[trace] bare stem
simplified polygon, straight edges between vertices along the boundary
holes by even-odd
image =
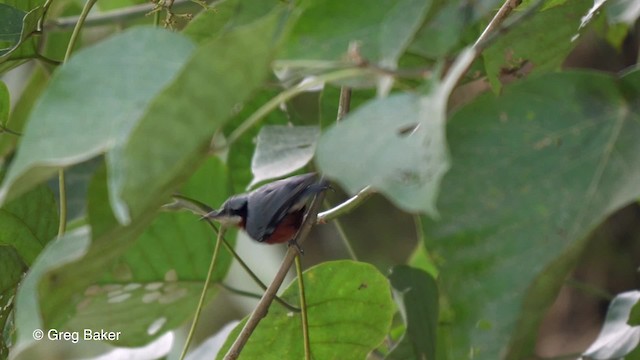
[[[340,204],[326,211],[319,213],[316,220],[320,223],[325,223],[338,217],[342,215],[350,212],[357,207],[375,192],[370,186],[367,186],[354,196]]]
[[[59,219],[58,237],[62,236],[66,231],[67,219],[67,200],[64,168],[60,168],[58,171],[59,193],[60,204]],[[63,63],[67,63],[76,43],[81,29],[89,12],[97,0],[89,0],[84,6],[72,33],[64,57]],[[52,2],[47,2],[47,9],[49,5]]]
[[[256,124],[269,113],[280,106],[280,104],[307,90],[327,82],[350,78],[365,74],[366,70],[354,68],[341,70],[318,76],[312,80],[286,90],[280,93],[261,107],[242,123],[231,133],[224,147],[228,147],[236,141],[249,129]],[[213,150],[222,150],[220,149]]]
[[[487,41],[490,35],[496,31],[501,23],[502,23],[515,8],[521,4],[522,0],[507,0],[501,7],[476,41],[474,47],[481,47],[483,42]]]
[[[305,360],[311,360],[311,354],[309,332],[308,318],[305,292],[303,274],[302,266],[301,261],[299,253],[295,258],[295,262],[298,281],[300,303],[302,323],[303,338],[304,348]]]
[[[266,316],[268,309],[298,253],[297,247],[290,246],[280,267],[274,278],[238,336],[224,358],[226,360],[233,360],[238,358],[243,348],[258,325],[262,318]],[[311,204],[301,227],[296,237],[296,241],[299,245],[303,244],[311,228],[316,221],[318,210],[324,198],[324,193],[319,193],[314,199]]]
[[[85,23],[88,26],[96,26],[117,23],[143,17],[155,9],[156,4],[150,3],[137,5],[97,14],[88,17]],[[44,26],[45,30],[62,30],[73,27],[78,21],[79,17],[77,16],[69,16],[50,20],[45,22]],[[173,9],[177,9],[191,5],[194,2],[191,0],[174,0]]]
[[[184,359],[187,353],[190,344],[193,338],[195,331],[205,300],[208,287],[211,281],[212,275],[214,271],[217,258],[224,234],[226,228],[221,227],[217,234],[217,238],[216,243],[210,264],[206,278],[203,287],[193,320],[179,359],[182,360]]]

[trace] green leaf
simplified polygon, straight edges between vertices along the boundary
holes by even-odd
[[[393,290],[394,298],[399,308],[406,326],[406,332],[401,340],[385,359],[424,359],[435,360],[436,352],[436,337],[439,307],[438,289],[435,279],[424,271],[403,265],[393,267],[389,278]]]
[[[252,161],[251,167],[254,177],[249,186],[251,187],[262,181],[277,178],[291,173],[304,167],[312,158],[315,152],[316,143],[320,135],[320,129],[316,126],[299,126],[295,127],[287,126],[273,126],[263,126],[258,135],[256,149]]]
[[[556,294],[569,268],[551,266],[583,245],[582,241],[608,214],[640,197],[640,143],[636,140],[640,134],[639,107],[636,99],[640,94],[640,72],[635,71],[620,80],[597,73],[575,72],[553,74],[521,81],[505,88],[502,96],[485,95],[458,111],[448,123],[448,134],[454,167],[444,180],[438,205],[442,218],[439,222],[424,220],[426,245],[435,259],[443,259],[439,267],[440,290],[448,295],[453,321],[451,325],[453,359],[466,358],[471,352],[475,359],[494,359],[502,353],[507,360],[532,357],[534,340],[545,309],[528,310],[526,315],[535,318],[522,325],[522,305],[531,295],[526,292],[540,274],[546,275],[537,288],[551,296]]]
[[[318,145],[317,162],[323,173],[339,182],[349,193],[354,194],[369,185],[387,196],[400,208],[414,212],[426,212],[432,215],[437,215],[435,203],[441,178],[449,168],[448,152],[444,132],[444,106],[446,99],[444,92],[439,86],[428,95],[398,94],[385,98],[371,101],[351,113],[341,122],[333,126],[323,134]]]
[[[422,270],[426,272],[435,278],[438,274],[438,270],[434,260],[430,256],[430,255],[425,247],[423,239],[419,239],[419,242],[409,258],[408,264],[414,267]]]
[[[0,72],[4,72],[20,64],[30,57],[36,54],[36,43],[32,37],[37,28],[38,23],[43,14],[43,7],[37,7],[27,12],[5,4],[0,4]],[[17,61],[9,61],[15,59]]]
[[[52,193],[46,186],[40,186],[0,208],[0,249],[5,249],[6,246],[14,248],[26,265],[30,266],[43,248],[56,234],[58,223],[57,206]]]
[[[159,194],[167,194],[185,172],[191,171],[207,153],[213,134],[237,112],[242,105],[267,77],[272,55],[280,35],[279,26],[284,14],[278,6],[274,11],[267,16],[246,26],[239,27],[200,46],[173,83],[157,96],[125,143],[107,155],[110,172],[109,186],[116,215],[120,221],[126,221],[130,214],[137,217],[151,204],[157,203]]]
[[[18,359],[20,353],[24,351],[35,342],[32,335],[34,330],[46,328],[40,313],[38,287],[40,279],[50,270],[56,268],[79,258],[86,252],[90,242],[89,227],[83,227],[67,233],[63,236],[50,242],[30,269],[27,275],[22,281],[16,298],[15,305],[16,342],[12,349],[12,356]]]
[[[13,325],[13,314],[16,290],[27,268],[23,260],[13,248],[9,247],[0,247],[0,274],[3,274],[0,278],[0,358],[7,358],[8,349],[14,340],[13,336],[15,329]]]
[[[23,25],[22,21],[27,13],[13,7],[0,3],[0,58],[15,48],[21,40]]]
[[[256,145],[254,139],[259,135],[260,127],[254,126],[235,142],[231,146],[229,150],[227,162],[234,192],[239,193],[245,192],[253,177],[251,169],[251,165]],[[258,92],[247,102],[243,108],[225,127],[225,134],[229,134],[263,105],[274,97],[280,92],[273,88],[265,87]],[[278,111],[273,111],[260,121],[264,126],[271,125],[284,125],[288,123],[285,115]]]
[[[4,82],[0,82],[0,130],[6,126],[9,116],[10,108],[10,94],[8,88]],[[0,136],[3,134],[0,132]]]
[[[634,326],[639,326],[640,324],[640,302],[637,302],[632,308],[630,312],[628,323],[629,325]]]
[[[442,6],[438,7],[436,13],[427,21],[423,23],[409,46],[409,51],[413,52],[428,58],[437,59],[445,56],[458,46],[464,33],[464,28],[470,25],[468,17],[467,9],[461,6],[459,1],[443,1]]]
[[[201,12],[191,21],[187,24],[182,33],[198,43],[202,43],[206,41],[219,36],[237,27],[249,24],[265,16],[272,10],[274,6],[272,2],[257,0],[227,0],[222,2],[216,3],[215,7],[209,9]]]
[[[497,41],[483,52],[484,63],[489,79],[494,89],[499,90],[502,82],[513,80],[531,73],[542,73],[558,69],[569,53],[578,43],[577,39],[583,18],[593,3],[587,1],[569,1],[562,4],[536,13],[530,20],[526,21],[500,37]]]
[[[586,351],[581,355],[589,359],[621,359],[637,347],[640,337],[640,327],[636,326],[632,327],[627,324],[632,307],[640,300],[640,291],[631,291],[623,293],[617,295],[611,302],[608,309],[604,324],[598,336]]]
[[[364,12],[362,4],[337,0],[318,0],[312,2],[293,28],[291,38],[281,58],[288,60],[339,60],[346,56],[350,42],[358,42],[361,55],[369,61],[378,62],[386,66],[394,66],[422,21],[432,1],[414,0],[399,0],[390,5],[388,1],[380,0],[368,1]]]
[[[22,133],[24,125],[31,110],[47,84],[49,77],[46,72],[42,67],[36,67],[26,84],[24,89],[20,97],[15,104],[11,112],[7,127],[12,131]],[[3,133],[0,137],[0,158],[4,157],[14,149],[21,137]]]
[[[92,244],[84,258],[44,277],[40,292],[43,318],[46,328],[62,328],[80,331],[86,328],[119,331],[123,334],[115,343],[121,346],[141,346],[169,330],[177,327],[193,315],[205,279],[215,243],[215,233],[199,217],[187,212],[157,214],[141,235],[137,236],[144,223],[131,225],[135,228],[109,229],[116,221],[103,213],[106,196],[106,174],[103,167],[97,174],[91,189],[90,217],[92,226],[96,229]],[[224,167],[217,158],[211,158],[196,172],[185,186],[183,192],[207,202],[220,203],[226,197],[227,181]],[[231,263],[231,255],[227,252],[220,252],[207,300],[211,299],[216,293],[214,284],[224,278]]]
[[[350,261],[334,261],[320,264],[304,272],[304,279],[308,312],[311,351],[313,359],[364,359],[369,352],[382,342],[389,331],[394,310],[388,280],[370,264]],[[252,335],[242,352],[242,358],[251,359],[304,359],[302,337],[301,318],[300,313],[293,313],[280,306],[272,306]],[[231,333],[216,359],[222,359],[224,355],[246,322],[246,317]],[[298,303],[298,293],[297,282],[293,281],[282,294],[283,299],[291,303]],[[269,351],[265,351],[265,344],[269,344]]]
[[[169,31],[145,27],[130,29],[90,48],[80,51],[55,73],[48,87],[35,106],[24,132],[19,149],[0,190],[0,202],[6,201],[8,196],[15,196],[25,191],[54,174],[58,168],[75,164],[84,161],[111,149],[127,139],[132,128],[138,123],[151,99],[174,78],[176,73],[186,61],[194,46],[189,40]],[[128,49],[126,56],[121,56],[121,49]]]

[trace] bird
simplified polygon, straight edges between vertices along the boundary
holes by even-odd
[[[270,244],[278,244],[286,242],[292,242],[302,224],[307,205],[310,199],[317,194],[330,188],[328,182],[319,178],[316,173],[308,173],[287,178],[266,184],[250,192],[235,195],[226,200],[218,210],[214,210],[204,215],[203,218],[215,220],[226,226],[235,226],[243,229],[254,241]]]

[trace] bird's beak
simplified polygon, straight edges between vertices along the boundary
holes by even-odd
[[[200,220],[209,219],[217,220],[220,216],[221,218],[221,211],[217,210],[214,210],[210,212],[202,216],[201,216]]]

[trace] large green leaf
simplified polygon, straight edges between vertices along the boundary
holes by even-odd
[[[495,89],[499,89],[502,82],[508,82],[531,73],[546,72],[558,69],[569,53],[577,44],[583,18],[594,2],[585,0],[569,1],[534,14],[530,21],[525,21],[499,38],[496,42],[483,52],[484,62],[489,80]]]
[[[0,202],[6,201],[8,196],[15,196],[27,190],[55,173],[58,167],[68,166],[86,160],[111,149],[125,139],[144,113],[145,108],[154,95],[169,83],[187,59],[194,46],[189,40],[169,31],[152,28],[135,28],[117,35],[93,47],[80,51],[53,76],[49,85],[31,113],[16,156],[0,190]],[[121,54],[122,49],[128,49],[126,55]]]
[[[89,245],[90,239],[88,227],[82,227],[66,234],[62,237],[50,242],[39,257],[37,262],[30,269],[28,274],[22,281],[16,299],[15,309],[16,337],[16,341],[11,349],[13,357],[18,358],[19,354],[28,348],[35,341],[32,334],[35,329],[45,329],[40,313],[38,302],[38,282],[47,271],[79,258],[85,253]]]
[[[0,342],[0,358],[4,358],[7,350],[6,346],[12,341],[14,329],[10,316],[15,303],[15,295],[18,285],[27,269],[34,261],[46,244],[55,237],[58,219],[55,200],[50,190],[45,186],[40,186],[0,208],[0,332],[5,334]]]
[[[324,262],[304,272],[304,279],[308,312],[310,342],[312,357],[317,360],[332,359],[364,359],[369,352],[382,342],[389,330],[394,310],[388,280],[370,264],[347,261]],[[270,308],[268,314],[261,322],[242,351],[240,359],[304,359],[301,318],[300,313],[293,313],[283,307],[275,305]],[[291,303],[298,303],[298,288],[295,280],[282,294],[283,299]],[[222,359],[224,355],[244,325],[246,318],[231,333],[216,359]]]
[[[4,249],[5,245],[16,250],[26,265],[31,265],[45,245],[55,236],[58,224],[57,207],[54,197],[50,190],[44,186],[40,186],[0,208],[0,249]]]
[[[10,116],[6,126],[12,131],[22,133],[27,118],[35,103],[46,86],[49,77],[45,70],[41,67],[36,67],[31,75],[24,88],[23,92],[11,110]],[[0,134],[0,158],[4,157],[13,150],[21,137],[8,133]]]
[[[505,88],[501,97],[486,94],[459,111],[449,123],[448,132],[454,166],[444,180],[438,205],[442,218],[439,222],[424,219],[427,246],[436,258],[443,259],[439,267],[440,288],[448,297],[452,314],[451,333],[453,358],[495,359],[506,354],[508,359],[522,359],[533,356],[533,343],[544,309],[529,310],[527,316],[532,317],[522,328],[517,328],[529,286],[544,272],[544,280],[535,287],[547,294],[549,304],[565,276],[569,266],[553,266],[565,253],[570,253],[607,215],[640,196],[640,143],[636,140],[640,135],[639,96],[640,72],[631,73],[620,80],[597,73],[572,72],[554,74],[523,81]]]
[[[27,336],[36,328],[48,328],[81,332],[85,329],[120,331],[121,335],[116,343],[127,346],[141,345],[180,325],[192,315],[198,301],[215,243],[215,235],[208,226],[191,213],[149,213],[126,227],[119,226],[108,207],[107,176],[104,165],[96,174],[89,191],[89,213],[92,235],[85,229],[69,235],[47,248],[32,270],[18,300],[19,317],[17,323],[20,342],[19,352],[31,348],[21,356],[27,358],[42,345],[32,346]],[[207,202],[219,202],[227,196],[226,190],[228,186],[226,172],[218,159],[212,157],[193,175],[182,189],[184,193]],[[231,255],[221,251],[214,276],[214,282],[224,277],[231,263]],[[57,252],[64,247],[70,236],[78,243],[79,256],[67,259],[69,250]],[[209,299],[215,294],[213,287],[209,293]],[[100,345],[88,343],[87,347],[96,347]]]
[[[130,215],[139,215],[152,203],[157,202],[158,193],[168,194],[175,181],[192,169],[207,153],[213,134],[238,111],[267,77],[271,59],[280,37],[279,25],[286,15],[279,6],[268,15],[250,24],[236,28],[200,46],[173,83],[154,100],[126,142],[106,155],[110,171],[109,186],[116,215],[120,221],[126,221]]]
[[[337,0],[316,0],[310,4],[293,29],[291,38],[281,58],[289,60],[309,60],[307,59],[337,61],[345,56],[351,42],[359,42],[361,54],[368,60],[381,63],[393,67],[420,25],[432,1],[416,0],[402,0],[391,3],[384,0],[367,1],[365,12],[361,3]]]
[[[317,162],[323,173],[339,182],[352,194],[369,185],[386,195],[398,206],[409,211],[427,212],[433,215],[437,214],[435,203],[441,178],[449,168],[448,153],[444,131],[444,105],[446,101],[446,94],[438,87],[425,97],[412,94],[398,94],[385,98],[371,101],[349,114],[345,119],[328,130],[323,134],[318,145]]]
[[[105,273],[87,286],[72,318],[64,326],[69,329],[100,328],[122,331],[123,336],[116,341],[119,345],[132,346],[142,345],[163,333],[180,325],[193,314],[208,268],[215,243],[215,235],[209,226],[190,212],[175,213],[160,213],[138,239],[129,247],[123,245],[126,251],[104,268]],[[183,192],[208,203],[218,203],[224,200],[228,186],[224,167],[217,158],[211,158],[200,168],[183,188]],[[213,278],[214,283],[224,278],[232,260],[229,252],[222,252],[219,256]],[[92,218],[91,222],[97,229],[104,228],[105,224],[99,224],[96,207],[105,205],[106,194],[102,194],[97,198],[93,198],[91,209]],[[43,316],[55,316],[65,308],[52,308]],[[106,191],[104,171],[100,176],[102,191]],[[73,271],[82,273],[86,270],[81,262]],[[212,287],[209,292],[209,299],[216,293]],[[56,293],[48,294],[49,300],[56,297]],[[93,255],[91,249],[87,256]]]

